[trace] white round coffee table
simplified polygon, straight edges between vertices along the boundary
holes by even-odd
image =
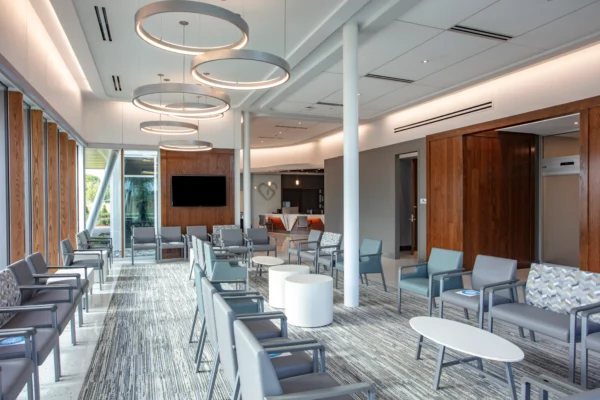
[[[257,264],[257,274],[262,277],[262,267],[265,266],[275,266],[284,264],[284,260],[276,257],[266,256],[256,256],[252,258],[252,263]]]
[[[419,359],[422,342],[422,338],[425,337],[440,345],[437,368],[434,380],[434,389],[438,390],[442,368],[460,364],[475,370],[477,374],[483,374],[508,386],[512,400],[517,400],[511,363],[524,360],[524,354],[522,350],[512,343],[492,333],[467,324],[445,319],[424,316],[412,318],[409,323],[415,331],[420,334],[419,338],[416,358]],[[505,364],[506,380],[483,371],[482,359],[501,362]],[[457,359],[444,363],[445,351],[446,347],[471,356],[463,359]],[[477,360],[477,367],[467,363]]]
[[[295,275],[285,278],[285,313],[287,317],[288,324],[301,327],[318,327],[327,325],[333,323],[333,280],[330,276],[311,274],[306,275]]]
[[[280,265],[271,267],[268,271],[269,275],[269,306],[276,308],[285,308],[285,279],[290,276],[305,274],[310,274],[310,267],[303,265]]]

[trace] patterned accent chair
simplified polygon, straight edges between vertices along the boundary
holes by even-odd
[[[600,306],[600,274],[596,274],[569,267],[540,264],[532,264],[527,281],[491,288],[489,296],[490,310],[488,314],[489,322],[488,331],[493,332],[493,320],[497,319],[518,326],[523,338],[522,328],[529,329],[531,340],[535,342],[535,331],[563,342],[569,343],[569,380],[574,383],[575,373],[576,343],[581,341],[582,331],[582,319],[585,311],[590,311]],[[520,286],[523,291],[524,302],[501,304],[495,304],[496,293],[508,289],[513,290],[516,299],[516,291]],[[600,316],[590,316],[586,329],[589,334],[600,332]]]
[[[361,277],[361,282],[364,276],[364,281],[368,286],[368,281],[367,274],[381,274],[384,291],[388,292],[387,289],[382,264],[382,242],[383,241],[365,238],[362,242],[359,251],[359,274]],[[337,289],[338,275],[338,271],[344,271],[344,265],[343,250],[334,253],[335,262],[334,267],[331,272],[333,278],[333,269],[335,269],[335,284]]]
[[[208,236],[210,241],[213,245],[218,246],[220,245],[221,238],[220,234],[221,230],[230,229],[237,229],[241,228],[237,225],[214,225],[213,228],[212,233],[208,233]]]
[[[303,247],[305,251],[315,251],[317,248],[323,232],[318,230],[311,230],[307,238],[288,240],[288,263],[291,263],[291,256],[294,255],[298,258],[298,264],[300,264],[300,253]],[[294,243],[297,247],[292,247]]]
[[[326,270],[328,266],[332,266],[335,252],[339,252],[342,244],[342,235],[338,233],[324,232],[321,237],[315,250],[302,250],[303,244],[301,241],[299,244],[300,249],[298,259],[298,264],[302,264],[302,259],[307,259],[312,261],[318,275],[320,268],[322,264]]]

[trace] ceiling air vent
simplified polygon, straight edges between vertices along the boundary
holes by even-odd
[[[373,74],[368,74],[364,76],[370,78],[374,79],[378,79],[391,81],[405,83],[412,83],[415,81],[413,80],[405,79],[379,75]]]
[[[95,11],[100,31],[103,41],[112,41],[112,38],[109,25],[106,11],[105,7],[94,6]]]
[[[276,125],[277,128],[294,129],[296,129],[305,130],[309,128],[298,126],[292,126],[280,125]]]
[[[493,106],[491,101],[484,103],[478,105],[466,108],[449,113],[438,116],[417,122],[407,125],[395,128],[393,133],[398,133],[404,131],[431,124],[454,118],[489,109]]]
[[[121,83],[120,81],[120,77],[115,75],[112,75],[112,79],[115,91],[122,91]]]
[[[461,33],[477,36],[485,38],[498,40],[503,41],[507,41],[513,38],[512,36],[486,31],[459,25],[455,25],[449,29],[449,30]]]
[[[321,103],[320,101],[315,104],[326,106],[339,107],[343,107],[343,104],[336,103],[322,102]]]

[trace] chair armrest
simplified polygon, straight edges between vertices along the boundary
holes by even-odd
[[[261,295],[254,295],[238,296],[232,295],[234,296],[225,295],[221,295],[223,299],[228,300],[234,300],[232,301],[239,300],[264,300],[264,297]]]
[[[30,305],[22,306],[4,307],[0,307],[0,312],[16,313],[25,312],[32,312],[47,311],[54,312],[57,310],[57,306],[54,304],[50,304],[46,305]]]
[[[60,277],[64,277],[75,278],[77,283],[77,288],[80,289],[82,288],[81,283],[81,278],[80,274],[76,273],[71,273],[67,274],[61,274],[57,275]],[[55,274],[32,274],[35,279],[36,285],[39,285],[39,278],[54,278],[58,276]],[[55,285],[50,285],[53,286],[57,286]],[[43,286],[45,285],[40,285]]]
[[[68,302],[73,302],[73,290],[78,288],[69,285],[23,285],[19,286],[20,291],[27,290],[69,290],[69,298]],[[66,301],[54,301],[57,302],[67,302]]]
[[[286,315],[282,312],[265,312],[263,313],[251,313],[245,314],[238,316],[238,320],[247,321],[256,321],[272,319],[276,319],[283,318],[287,319]]]
[[[28,338],[36,334],[37,333],[37,329],[33,327],[32,327],[27,328],[4,329],[0,329],[0,338],[6,338],[18,336],[23,336]]]
[[[319,246],[317,247],[317,251],[318,255],[321,255],[321,250],[324,249],[331,249],[336,248],[334,249],[339,249],[340,245],[329,245],[327,246]],[[328,254],[327,252],[326,254]]]
[[[600,307],[600,303],[593,303],[591,304],[585,305],[577,307],[571,308],[570,313],[570,314],[574,315],[573,314],[577,315],[579,313],[586,311],[590,311],[596,308]]]
[[[274,354],[272,353],[290,352],[308,351],[315,350],[321,350],[321,351],[325,350],[324,345],[318,342],[310,343],[295,343],[297,344],[291,343],[281,344],[280,345],[266,348],[264,349],[267,350],[267,353]]]
[[[381,257],[383,253],[375,253],[371,254],[359,254],[359,258],[370,257]]]
[[[403,266],[398,266],[398,280],[408,279],[415,278],[427,278],[427,263],[422,263],[420,264],[411,265]],[[416,268],[416,270],[410,273],[404,273],[404,270],[409,268]]]
[[[355,383],[331,388],[314,390],[303,392],[265,397],[265,400],[313,400],[322,399],[357,393],[365,392],[372,393],[376,393],[371,384],[367,383]]]
[[[459,268],[461,269],[447,271],[446,272],[431,274],[433,275],[431,276],[443,274],[442,280],[445,280],[450,279],[456,277],[470,275],[472,274],[472,271],[466,271],[465,272],[463,268]],[[457,271],[455,272],[450,272],[452,271]]]
[[[261,343],[261,346],[265,349],[288,346],[302,345],[305,344],[318,343],[318,340],[314,339],[298,339],[296,340],[291,340],[283,342],[275,342],[271,343],[269,342]]]
[[[210,282],[214,284],[229,283],[245,283],[246,281],[245,277],[244,279],[240,279],[224,280],[210,280]]]
[[[583,318],[587,318],[592,315],[600,313],[600,303],[595,303],[596,307],[589,309],[586,310],[581,312],[580,315]]]
[[[317,241],[297,240],[291,240],[288,242],[298,241],[298,248],[297,246],[298,251],[302,251],[302,245],[305,244],[317,244],[317,245],[321,242]]]
[[[232,296],[243,296],[260,295],[260,293],[256,291],[242,291],[230,290],[232,291],[226,291],[220,292],[218,293],[222,296],[234,297]]]
[[[490,291],[490,295],[493,295],[494,292],[501,290],[516,288],[523,286],[523,288],[526,284],[526,281],[519,281],[514,283],[505,285],[492,287]]]
[[[481,293],[483,294],[486,290],[494,287],[506,285],[516,283],[520,281],[517,279],[511,279],[513,280],[509,280],[492,283],[485,285],[482,286],[480,290]]]

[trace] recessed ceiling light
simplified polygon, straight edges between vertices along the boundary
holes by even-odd
[[[301,122],[299,120],[298,124],[301,125]]]
[[[430,61],[426,59],[427,60],[423,60],[422,63],[427,63]]]
[[[358,93],[358,97],[359,96],[362,94]]]
[[[261,143],[264,143],[264,140],[262,140]]]
[[[576,125],[578,125],[580,123],[576,121],[576,122],[573,123]]]

